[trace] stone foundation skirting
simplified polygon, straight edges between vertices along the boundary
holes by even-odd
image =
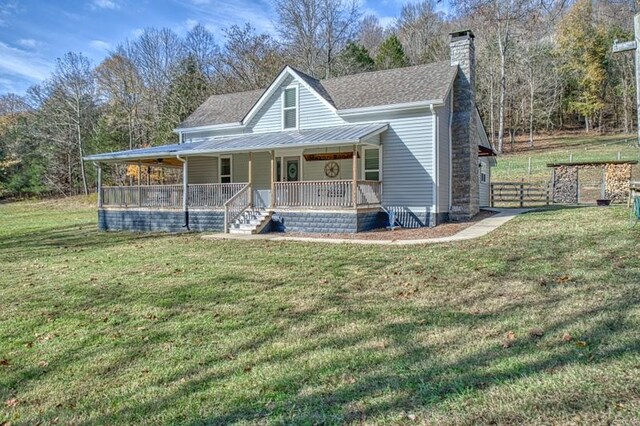
[[[272,218],[271,227],[271,232],[294,232],[317,233],[350,233],[361,232],[384,227],[388,225],[388,221],[387,214],[379,209],[364,209],[348,211],[328,211],[306,210],[283,210],[277,209],[274,213]]]
[[[188,230],[185,226],[185,212],[178,210],[138,210],[128,209],[124,210],[104,209],[98,210],[98,225],[100,230],[109,231],[161,232],[183,232]],[[213,211],[193,210],[188,213],[189,230],[198,232],[207,231],[223,231],[224,211]]]

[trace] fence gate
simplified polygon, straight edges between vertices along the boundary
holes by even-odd
[[[490,204],[492,208],[498,203],[506,207],[515,207],[513,206],[523,207],[526,205],[534,205],[544,204],[548,205],[550,202],[550,184],[546,182],[540,182],[536,183],[528,182],[491,182]]]

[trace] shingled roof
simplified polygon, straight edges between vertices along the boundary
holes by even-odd
[[[369,72],[322,80],[318,80],[294,69],[293,71],[338,110],[342,110],[425,101],[442,101],[448,92],[458,68],[450,65],[449,61],[445,61],[409,67]],[[267,89],[211,96],[190,116],[177,127],[186,128],[241,122],[251,109]]]

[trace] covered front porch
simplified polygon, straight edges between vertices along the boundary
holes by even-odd
[[[98,166],[98,205],[102,229],[165,230],[177,230],[178,222],[183,222],[180,227],[198,230],[217,230],[227,232],[248,216],[254,216],[261,212],[268,212],[268,219],[274,221],[273,226],[263,226],[264,230],[291,230],[291,226],[282,225],[286,218],[292,223],[307,223],[299,219],[318,218],[323,222],[348,218],[345,233],[362,230],[357,219],[366,216],[365,222],[378,223],[370,217],[378,215],[382,201],[382,151],[379,134],[386,130],[386,124],[372,124],[311,131],[279,132],[279,139],[272,134],[253,134],[207,141],[106,154],[86,157]],[[136,165],[138,171],[148,167],[168,167],[181,169],[181,183],[148,186],[139,173],[132,185],[102,185],[102,166],[108,163]],[[152,223],[164,220],[171,222],[171,227]],[[305,224],[293,228],[304,231]]]

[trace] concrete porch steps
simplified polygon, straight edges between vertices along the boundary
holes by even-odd
[[[273,210],[259,209],[252,209],[244,212],[229,228],[229,234],[243,234],[247,235],[254,234],[259,234],[269,223],[273,214]]]

